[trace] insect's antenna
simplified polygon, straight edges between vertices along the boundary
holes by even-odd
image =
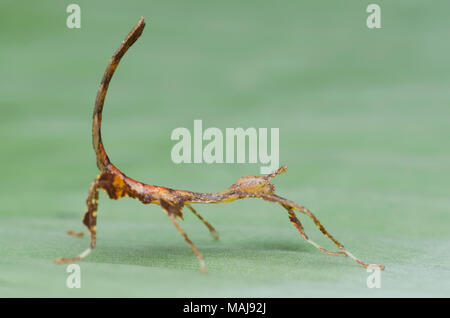
[[[144,17],[141,17],[139,21],[130,32],[112,56],[101,81],[96,98],[93,116],[92,134],[93,138],[93,145],[97,158],[97,167],[103,172],[109,166],[110,162],[103,145],[101,137],[101,127],[102,113],[104,102],[109,85],[111,79],[121,59],[127,51],[141,35],[145,26]]]
[[[287,171],[287,165],[284,165],[280,167],[280,168],[264,177],[266,180],[270,180],[276,176]]]

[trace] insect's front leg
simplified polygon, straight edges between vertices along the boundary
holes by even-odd
[[[325,254],[337,256],[338,255],[346,255],[346,253],[342,251],[336,252],[330,251],[322,247],[310,239],[305,232],[303,226],[299,220],[296,216],[293,209],[291,207],[283,205],[284,208],[288,211],[289,219],[291,222],[297,229],[300,233],[303,238],[309,243]]]
[[[280,204],[286,208],[290,211],[296,210],[308,216],[315,224],[320,231],[328,238],[335,243],[338,247],[343,253],[351,258],[356,262],[366,268],[373,267],[377,267],[384,271],[385,266],[381,264],[368,264],[360,260],[347,250],[345,249],[343,245],[332,236],[325,228],[318,219],[313,213],[303,206],[294,202],[273,194],[271,195],[261,194],[258,196],[267,201],[275,202]]]
[[[84,215],[83,222],[90,232],[91,236],[91,242],[89,248],[84,251],[78,255],[74,257],[70,258],[66,258],[60,257],[55,260],[56,263],[69,263],[76,262],[89,255],[92,250],[95,246],[96,240],[96,224],[97,216],[98,198],[99,182],[97,177],[91,184],[88,197],[86,201],[87,205],[87,210]]]

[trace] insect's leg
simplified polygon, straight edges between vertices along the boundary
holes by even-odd
[[[331,235],[325,228],[314,214],[306,208],[298,204],[293,204],[295,205],[289,205],[290,207],[299,211],[309,216],[313,221],[322,233],[336,244],[345,254],[351,258],[356,262],[366,268],[378,267],[379,268],[383,270],[384,270],[385,266],[380,264],[374,264],[370,265],[366,263],[365,263],[356,257],[344,248],[344,246]]]
[[[336,255],[334,256],[341,255],[346,255],[345,252],[341,251],[337,252],[330,251],[324,248],[323,248],[309,238],[306,234],[304,230],[303,226],[299,220],[296,216],[293,209],[291,207],[283,205],[283,206],[288,212],[289,218],[291,222],[297,229],[305,240],[312,245],[322,252],[329,255]]]
[[[267,201],[279,203],[287,209],[296,210],[300,212],[309,216],[323,234],[335,243],[346,255],[350,257],[356,262],[366,268],[373,268],[375,267],[384,270],[386,266],[379,264],[372,264],[370,265],[363,262],[357,258],[352,254],[344,248],[344,246],[331,235],[325,228],[313,213],[303,206],[295,202],[286,199],[277,195],[273,194],[260,194],[262,193],[255,194],[250,194],[246,193],[247,196],[252,197],[258,197],[263,199]]]
[[[80,238],[84,236],[84,233],[82,232],[76,232],[72,230],[70,230],[70,229],[66,231],[67,234],[74,237]]]
[[[219,239],[219,235],[218,233],[213,226],[202,217],[190,204],[185,204],[192,213],[198,217],[209,230],[214,239],[217,240]]]
[[[203,274],[207,272],[203,256],[198,250],[192,242],[176,220],[176,215],[172,213],[169,213],[169,216],[172,222],[177,229],[184,238],[187,243],[191,248],[197,257],[200,263],[200,270]]]
[[[90,254],[90,253],[95,246],[96,240],[96,221],[97,217],[98,197],[98,189],[99,187],[97,178],[91,184],[88,197],[86,201],[87,205],[87,210],[85,213],[83,220],[84,225],[89,229],[91,236],[91,242],[89,248],[84,251],[78,255],[74,257],[70,258],[64,258],[60,257],[55,260],[56,263],[70,263],[78,261]]]

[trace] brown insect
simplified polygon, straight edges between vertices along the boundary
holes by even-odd
[[[93,145],[97,159],[97,165],[100,170],[99,174],[91,184],[87,201],[87,210],[82,221],[89,231],[91,239],[90,247],[76,257],[70,258],[59,258],[54,261],[58,263],[65,263],[76,262],[87,256],[94,249],[96,242],[96,227],[98,200],[98,194],[100,189],[106,192],[111,199],[118,199],[124,197],[131,197],[139,200],[144,204],[158,204],[168,215],[172,223],[184,238],[199,260],[201,272],[206,272],[206,266],[202,255],[186,234],[178,222],[178,218],[182,219],[182,210],[185,206],[202,221],[209,230],[214,238],[218,240],[218,234],[212,225],[207,222],[191,205],[195,203],[224,203],[246,198],[260,198],[264,200],[277,203],[287,210],[290,221],[297,229],[303,238],[322,252],[329,255],[343,255],[348,256],[364,267],[372,266],[384,269],[384,265],[369,265],[363,262],[346,250],[342,244],[333,237],[310,211],[301,205],[276,195],[274,185],[270,183],[271,179],[287,170],[286,165],[266,176],[246,176],[239,178],[230,188],[218,193],[201,193],[182,190],[175,190],[159,186],[148,185],[129,178],[111,163],[105,151],[101,137],[101,122],[103,105],[110,81],[121,59],[127,51],[141,35],[145,26],[144,18],[142,17],[112,56],[101,81],[96,98],[92,125]],[[322,233],[336,244],[341,251],[330,251],[318,245],[307,236],[301,223],[295,215],[295,211],[301,212],[311,218]],[[83,235],[69,230],[68,234],[79,236]]]

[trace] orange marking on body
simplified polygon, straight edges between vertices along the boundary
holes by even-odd
[[[126,185],[125,184],[122,178],[116,175],[115,177],[114,175],[113,186],[115,187],[122,188]]]
[[[125,185],[125,183],[122,177],[115,175],[113,181],[113,185],[115,189],[115,193],[117,198],[120,198],[127,195],[128,194],[124,191]]]

